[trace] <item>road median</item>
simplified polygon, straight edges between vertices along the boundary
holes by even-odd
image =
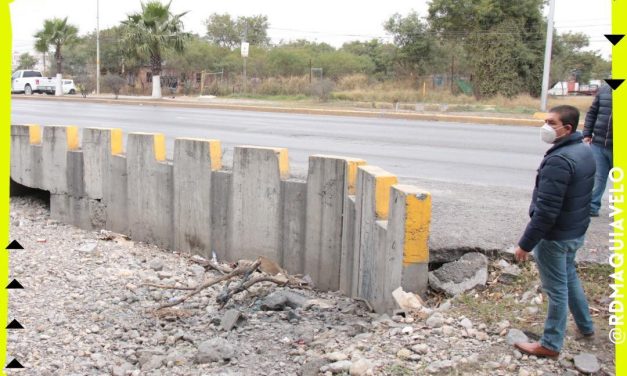
[[[399,112],[387,111],[375,111],[348,109],[333,109],[298,107],[290,107],[266,105],[235,104],[227,103],[212,103],[162,99],[100,98],[32,96],[13,95],[12,100],[34,100],[57,101],[110,104],[188,108],[213,109],[247,111],[281,113],[333,116],[343,116],[398,119],[411,120],[432,121],[500,125],[541,126],[541,121],[535,117],[517,118],[490,116],[426,113]]]

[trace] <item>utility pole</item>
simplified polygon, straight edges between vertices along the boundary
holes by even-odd
[[[99,0],[96,0],[97,5],[96,36],[97,49],[96,54],[97,54],[96,59],[96,94],[99,95],[100,93],[100,52],[99,29]]]
[[[450,85],[450,89],[452,95],[454,91],[454,70],[455,58],[454,53],[451,57],[451,70]]]
[[[247,41],[247,35],[248,25],[246,21],[244,32],[244,39],[242,43],[242,50],[241,50],[243,58],[243,92],[246,93],[247,76],[246,67],[247,60],[249,48],[249,45]]]
[[[550,0],[549,7],[549,12],[547,26],[547,33],[545,49],[544,68],[542,84],[541,103],[541,111],[547,111],[548,90],[550,74],[550,69],[552,49],[553,30],[554,20],[555,4],[555,0]]]

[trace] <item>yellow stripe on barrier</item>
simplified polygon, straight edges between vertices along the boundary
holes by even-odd
[[[429,260],[429,251],[428,244],[431,214],[431,195],[427,192],[416,194],[409,194],[406,196],[405,209],[405,239],[403,253],[403,264],[406,265],[414,263],[427,263]]]
[[[289,166],[288,149],[284,148],[279,148],[275,150],[277,150],[279,161],[279,167],[280,175],[281,179],[285,179],[289,178]]]
[[[390,190],[393,185],[398,183],[398,179],[396,176],[389,174],[391,175],[384,175],[376,176],[375,189],[375,199],[376,213],[377,219],[387,219],[389,214],[389,210]]]
[[[158,161],[165,161],[166,159],[166,149],[165,136],[162,134],[154,134],[154,151],[155,159]]]
[[[79,149],[80,145],[79,140],[79,132],[78,127],[74,126],[67,126],[66,129],[66,134],[67,144],[68,150],[75,150]]]
[[[32,145],[36,145],[41,144],[42,134],[41,127],[38,125],[34,124],[30,124],[26,126],[30,127],[29,128],[29,143]]]
[[[111,145],[111,154],[114,155],[122,154],[123,152],[123,133],[121,129],[119,128],[112,128],[114,129],[110,129],[111,141],[110,139]]]
[[[348,180],[347,182],[348,188],[347,186],[347,191],[349,195],[355,195],[356,191],[356,187],[357,171],[358,167],[366,165],[366,160],[347,158],[347,176]]]
[[[211,139],[213,140],[208,140],[209,144],[209,150],[211,161],[211,169],[214,171],[220,170],[222,167],[222,153],[221,142],[218,140]]]

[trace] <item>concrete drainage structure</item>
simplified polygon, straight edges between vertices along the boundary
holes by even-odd
[[[423,295],[428,285],[428,243],[431,208],[430,194],[413,186],[397,184],[397,177],[360,159],[321,155],[310,156],[307,181],[290,179],[287,149],[249,146],[239,146],[234,149],[232,171],[222,169],[222,152],[219,140],[180,138],[175,139],[173,161],[166,160],[165,138],[162,134],[132,133],[128,134],[126,154],[123,150],[123,135],[121,129],[83,128],[81,148],[78,128],[69,126],[47,126],[42,129],[36,125],[12,125],[11,130],[11,178],[24,186],[50,191],[51,218],[89,230],[101,228],[128,235],[133,239],[209,258],[214,250],[220,260],[234,261],[264,256],[278,262],[291,274],[309,274],[318,289],[341,290],[345,295],[367,299],[378,313],[395,309],[391,292],[401,285],[406,290]]]

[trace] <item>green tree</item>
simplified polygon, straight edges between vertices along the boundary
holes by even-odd
[[[502,0],[432,0],[429,5],[428,18],[432,30],[436,35],[450,43],[460,43],[464,47],[470,66],[470,70],[475,88],[475,96],[480,97],[501,94],[509,96],[522,92],[539,95],[541,87],[542,63],[546,23],[542,15],[543,0],[520,0],[516,1]],[[502,61],[507,61],[511,65],[504,65]]]
[[[36,42],[36,46],[40,46],[42,50],[46,46],[54,45],[55,52],[54,54],[56,62],[56,71],[59,75],[63,73],[63,57],[62,50],[63,46],[71,45],[77,39],[78,29],[77,27],[67,23],[67,17],[63,19],[58,18],[48,19],[44,21],[44,28],[35,34]]]
[[[123,87],[126,85],[127,81],[122,77],[116,74],[108,74],[103,77],[103,83],[106,88],[110,90],[114,95],[117,100],[119,95],[119,94]]]
[[[568,80],[572,75],[582,83],[586,83],[593,79],[602,79],[607,77],[611,71],[611,63],[605,60],[595,51],[588,51],[583,49],[589,47],[589,37],[582,33],[567,32],[562,34],[557,34],[554,40],[551,76],[553,85],[556,81]]]
[[[207,29],[207,36],[210,41],[222,47],[234,48],[240,45],[244,38],[252,45],[261,46],[266,46],[270,43],[267,34],[269,24],[267,16],[263,15],[258,15],[247,17],[239,17],[235,19],[228,13],[222,14],[212,13],[205,22]]]
[[[374,73],[377,78],[382,79],[392,77],[394,72],[394,62],[396,61],[398,53],[398,47],[391,43],[383,43],[376,39],[373,39],[369,41],[354,41],[345,43],[342,47],[341,50],[360,56],[366,56],[374,63]]]
[[[213,44],[207,43],[207,41],[195,35],[187,41],[185,50],[181,53],[171,50],[165,52],[165,67],[174,68],[182,72],[195,72],[215,70],[221,59],[231,52],[230,50]]]
[[[73,76],[87,74],[95,75],[95,63],[96,57],[95,40],[90,33],[88,35],[77,37],[72,46],[72,48],[67,49],[64,55],[64,67],[65,73]]]
[[[34,45],[36,51],[42,54],[43,68],[43,72],[42,72],[45,76],[46,72],[46,56],[49,51],[49,45],[46,40],[42,38],[38,38],[35,43],[35,47]]]
[[[29,69],[33,69],[37,62],[37,59],[33,56],[28,53],[24,53],[19,56],[18,66],[17,68],[18,70]]]
[[[286,47],[277,47],[272,49],[268,53],[268,74],[274,76],[300,76],[307,73],[309,66],[310,56],[305,50]]]
[[[153,80],[153,86],[152,97],[161,98],[161,89],[160,76],[162,68],[162,55],[169,48],[181,53],[185,47],[185,43],[191,35],[183,31],[183,24],[181,19],[187,12],[174,15],[170,10],[171,1],[165,5],[158,1],[150,1],[146,3],[141,2],[141,12],[132,14],[122,23],[125,27],[122,42],[127,49],[127,56],[133,58],[138,57],[149,58],[151,67]]]
[[[314,66],[315,65],[323,68],[324,76],[336,80],[342,76],[358,73],[362,73],[368,75],[373,73],[375,68],[374,64],[368,56],[360,56],[343,51],[334,51],[320,54],[313,59]]]
[[[324,42],[314,42],[303,39],[296,39],[298,40],[291,41],[287,43],[281,43],[279,47],[285,48],[302,50],[303,51],[307,51],[308,54],[313,55],[328,52],[332,52],[336,50],[334,47]]]
[[[405,17],[397,13],[388,19],[384,24],[384,29],[388,32],[393,35],[395,44],[399,47],[399,52],[397,56],[397,61],[410,72],[421,75],[425,74],[433,62],[435,53],[435,42],[433,36],[429,33],[427,24],[420,19],[419,15],[415,12],[411,12]]]

